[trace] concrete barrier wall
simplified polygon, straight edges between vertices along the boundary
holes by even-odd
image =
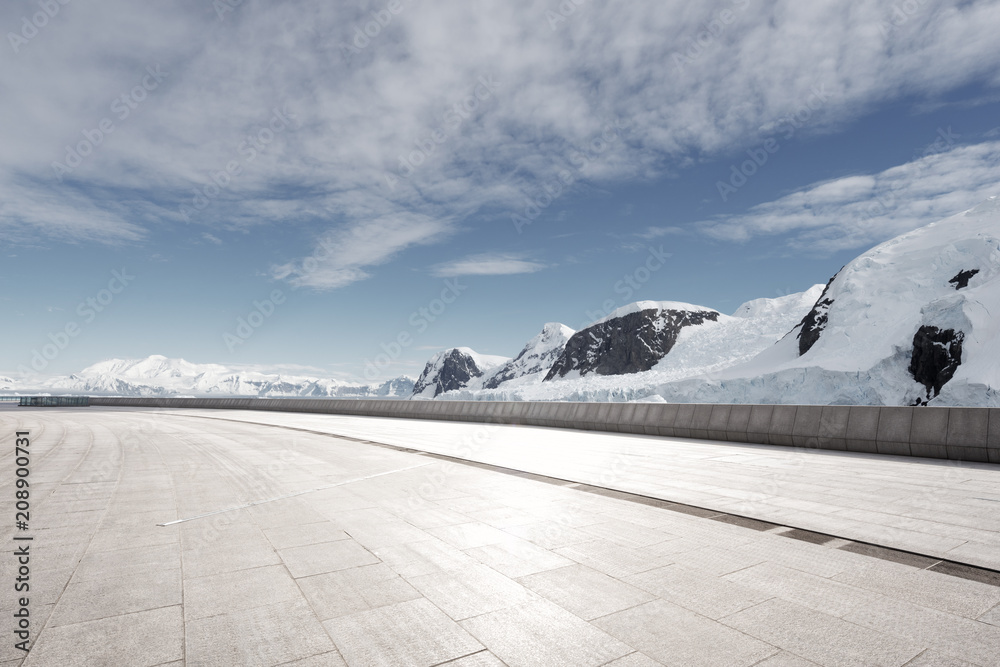
[[[526,425],[763,444],[794,447],[994,463],[1000,464],[1000,409],[905,407],[598,403],[553,402],[417,401],[384,400],[302,399],[141,398],[91,397],[90,405],[177,408],[246,409]]]

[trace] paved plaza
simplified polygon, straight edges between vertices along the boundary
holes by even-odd
[[[0,505],[4,507],[3,614],[9,627],[0,646],[0,665],[127,665],[578,666],[996,666],[1000,653],[1000,466],[511,426],[220,410],[34,409],[0,406],[0,437],[10,453],[0,459]],[[30,654],[15,649],[13,618],[17,536],[30,536]],[[30,433],[31,530],[15,530],[15,431]]]

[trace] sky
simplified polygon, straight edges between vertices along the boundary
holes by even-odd
[[[511,357],[549,321],[578,329],[635,300],[672,300],[733,312],[746,300],[796,293],[825,282],[847,262],[879,242],[974,206],[1000,190],[1000,3],[975,0],[760,0],[599,2],[595,0],[384,0],[352,2],[234,0],[140,3],[111,0],[10,0],[0,10],[0,259],[0,375],[65,375],[106,359],[161,355],[201,363],[365,381],[418,374],[431,354],[454,345]]]

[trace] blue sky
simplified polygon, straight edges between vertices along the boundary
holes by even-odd
[[[732,312],[743,301],[806,290],[879,241],[971,207],[1000,189],[1000,5],[982,1],[768,1],[581,3],[534,0],[468,2],[306,2],[53,3],[45,16],[37,3],[18,0],[0,8],[6,43],[0,46],[0,276],[3,280],[0,373],[16,377],[50,344],[41,374],[68,374],[100,360],[160,354],[194,361],[360,379],[418,374],[429,355],[456,344],[510,357],[549,320],[580,328],[610,308],[641,299],[686,301]]]

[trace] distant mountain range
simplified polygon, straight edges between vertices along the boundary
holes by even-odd
[[[217,364],[194,364],[181,359],[170,359],[156,354],[145,359],[133,360],[112,359],[95,364],[76,374],[47,380],[41,387],[23,387],[37,392],[140,396],[250,396],[285,397],[374,397],[407,398],[412,395],[414,383],[412,378],[403,376],[375,384],[357,384],[337,380],[236,370]],[[17,391],[21,388],[16,381],[0,377],[0,390]]]
[[[818,285],[802,293],[747,302],[729,317],[710,308],[683,303],[646,301],[630,304],[576,333],[560,324],[547,324],[516,359],[487,368],[477,362],[478,355],[465,347],[438,353],[417,381],[422,396],[434,395],[442,399],[519,400],[631,400],[679,402],[990,406],[1000,408],[1000,202],[995,196],[975,208],[885,242],[846,265],[826,286]],[[517,364],[529,355],[538,363]],[[455,370],[469,368],[467,379]]]
[[[846,265],[830,282],[796,294],[747,302],[729,316],[703,306],[669,301],[642,301],[624,306],[578,332],[560,323],[549,323],[512,358],[483,355],[463,346],[435,353],[416,381],[404,376],[376,384],[354,384],[337,380],[250,372],[156,356],[138,360],[110,360],[93,365],[78,374],[46,381],[44,391],[142,396],[227,396],[372,397],[484,400],[663,401],[673,402],[1000,406],[1000,201],[993,197],[974,209],[885,242]],[[0,391],[19,391],[18,381],[0,376]]]

